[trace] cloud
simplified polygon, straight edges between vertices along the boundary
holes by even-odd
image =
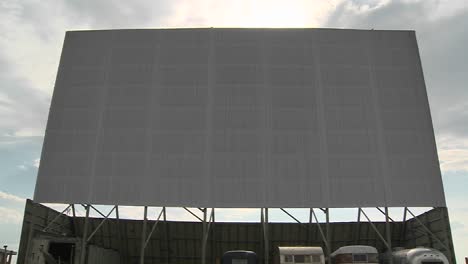
[[[12,194],[2,191],[0,191],[0,224],[18,224],[22,223],[23,214],[23,210],[24,204],[26,200],[23,198],[16,195]]]
[[[177,1],[176,7],[172,15],[168,17],[166,24],[172,27],[316,27],[321,24],[340,1],[322,1],[292,0],[287,3],[281,0],[262,0],[252,1],[248,0],[230,1],[208,0],[195,1],[187,0]]]
[[[24,203],[26,199],[12,194],[6,192],[0,191],[0,200],[7,201],[7,202],[20,203]]]
[[[441,138],[439,141],[439,150],[438,152],[441,166],[441,170],[445,173],[446,172],[451,172],[464,171],[468,173],[468,140],[457,138],[449,137],[451,138]]]
[[[348,1],[341,3],[325,23],[326,27],[343,27],[369,29],[405,29],[416,30],[428,93],[435,130],[437,135],[451,134],[461,137],[468,137],[468,109],[466,101],[468,94],[466,87],[466,72],[468,72],[468,56],[465,46],[468,41],[468,35],[464,33],[468,25],[468,2],[464,1],[427,0],[421,1],[408,1],[399,0],[395,1],[374,1],[374,6],[368,7],[367,1]]]
[[[0,81],[2,85],[0,91],[0,149],[9,156],[15,153],[22,157],[17,161],[9,162],[14,169],[25,160],[31,160],[38,156],[44,130],[65,31],[76,29],[185,27],[212,27],[306,26],[345,27],[371,29],[416,29],[437,140],[442,169],[444,173],[455,171],[468,172],[468,113],[466,79],[468,55],[465,47],[468,42],[468,35],[464,33],[468,27],[468,2],[461,0],[396,0],[305,1],[297,0],[288,2],[275,0],[249,1],[245,0],[233,1],[209,0],[139,1],[66,1],[4,0],[0,5],[2,20],[0,24]],[[448,195],[451,219],[455,229],[454,238],[457,252],[461,252],[468,242],[464,237],[468,237],[467,226],[456,224],[468,221],[467,209],[450,199],[450,189]],[[24,202],[23,198],[4,192],[0,192],[0,215],[9,215],[7,221],[18,223],[22,216],[20,208]],[[242,221],[259,218],[258,211],[226,209],[217,209],[217,220],[230,219]],[[141,219],[143,214],[142,207],[122,208],[121,215],[127,218]],[[181,209],[168,212],[169,219],[194,221],[194,217]],[[21,178],[11,173],[6,179],[13,184]],[[18,145],[29,145],[29,149],[16,150]],[[158,213],[157,208],[151,208],[151,217]],[[21,182],[18,188],[25,189],[26,183]],[[34,184],[33,179],[28,179],[28,187]],[[35,154],[25,159],[24,155],[30,152]],[[0,157],[7,165],[8,157]],[[37,167],[39,158],[33,164]]]
[[[39,168],[40,162],[40,158],[38,158],[33,161],[33,166],[37,168]]]
[[[21,224],[22,222],[23,216],[22,212],[16,209],[9,208],[1,206],[0,207],[0,216],[1,214],[0,220],[0,224]]]

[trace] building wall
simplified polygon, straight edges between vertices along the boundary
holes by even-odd
[[[31,252],[32,248],[32,240],[37,237],[42,235],[49,236],[72,237],[75,233],[70,217],[63,215],[57,218],[56,217],[61,213],[40,204],[34,203],[30,200],[27,200],[24,215],[22,227],[22,231],[20,239],[19,252],[17,260],[17,264],[24,263],[28,252]],[[42,231],[47,227],[49,228],[46,232]]]
[[[159,223],[147,246],[145,253],[145,263],[199,264],[201,260],[201,240],[203,227],[201,222],[173,222],[169,221]],[[418,222],[413,219],[403,222],[391,222],[392,242],[392,247],[406,247],[427,246],[441,250],[455,264],[453,248],[446,208],[436,208],[420,216],[421,221],[444,243],[448,244],[448,252],[424,230]],[[211,227],[207,245],[207,263],[216,263],[225,251],[239,249],[257,252],[260,262],[264,259],[263,231],[261,223],[214,223]],[[40,232],[58,213],[50,208],[28,201],[26,207],[18,259],[19,264],[24,263],[30,233],[33,237],[42,236],[51,236],[62,237],[61,232],[73,237],[82,237],[85,218],[77,217],[74,225],[71,217],[66,216],[60,217],[58,223],[50,225],[59,232],[49,231],[45,233]],[[139,220],[126,220],[108,219],[95,234],[89,243],[105,248],[114,249],[120,252],[122,259],[121,263],[138,263],[140,250],[143,221]],[[270,261],[277,246],[320,246],[325,248],[317,224],[279,223],[269,223],[268,228],[270,255]],[[331,241],[332,252],[341,246],[357,244],[370,245],[376,247],[381,253],[386,250],[385,246],[368,222],[345,222],[341,223],[330,223]],[[90,218],[89,234],[101,223],[103,218]],[[385,236],[385,222],[373,222],[381,234]],[[147,232],[152,228],[154,221],[148,221]],[[325,233],[325,224],[321,225]],[[32,225],[34,232],[29,231]]]

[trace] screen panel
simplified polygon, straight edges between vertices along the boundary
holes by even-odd
[[[50,111],[34,198],[38,202],[168,206],[221,207],[337,207],[396,206],[445,206],[445,202],[431,119],[415,35],[413,31],[382,31],[319,29],[168,29],[164,30],[123,30],[67,32]]]

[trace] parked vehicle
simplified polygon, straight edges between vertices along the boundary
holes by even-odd
[[[345,246],[341,247],[335,251],[331,255],[331,263],[336,264],[361,263],[372,263],[379,264],[379,255],[377,250],[375,247],[363,245],[352,245],[350,246]]]
[[[228,251],[224,253],[221,260],[221,264],[257,264],[257,256],[255,252],[242,250],[236,250],[234,251]]]
[[[294,263],[303,264],[324,264],[325,260],[323,250],[321,247],[278,247],[277,253],[274,259],[274,264],[296,264]]]
[[[439,251],[435,249],[429,248],[420,247],[416,248],[398,250],[392,252],[393,264],[449,264],[449,262],[445,255]],[[389,263],[388,258],[384,259],[384,263]]]

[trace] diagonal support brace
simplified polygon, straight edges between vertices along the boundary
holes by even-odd
[[[413,217],[423,228],[427,232],[433,237],[434,237],[437,242],[441,244],[441,245],[445,250],[450,251],[444,243],[428,228],[424,225],[425,224],[408,209],[410,208],[406,208],[407,212],[410,213]]]
[[[382,235],[378,230],[374,224],[367,215],[361,207],[360,209],[361,213],[364,215],[370,224],[371,226],[378,236],[380,238],[387,248],[387,249],[391,250],[390,246]]]

